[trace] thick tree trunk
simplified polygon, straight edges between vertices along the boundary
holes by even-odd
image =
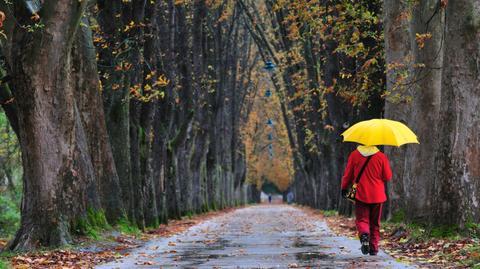
[[[400,211],[405,212],[408,219],[427,221],[432,211],[432,175],[435,174],[434,158],[431,158],[431,153],[435,151],[436,141],[430,137],[436,134],[439,115],[443,53],[444,34],[443,29],[443,10],[437,0],[423,1],[419,5],[405,6],[399,1],[385,1],[386,21],[385,29],[387,64],[391,66],[398,64],[403,66],[387,71],[387,88],[393,95],[386,100],[385,117],[403,121],[416,132],[420,141],[421,145],[407,145],[399,149],[388,147],[386,152],[389,157],[395,177],[390,185],[390,214]],[[418,46],[416,39],[416,34],[428,34],[433,36],[425,42],[423,49]],[[413,13],[410,21],[404,16],[409,9]],[[408,77],[401,79],[402,72],[407,72]],[[404,98],[412,98],[409,102],[403,101]],[[422,64],[426,67],[416,67]],[[424,198],[418,200],[419,196]]]
[[[101,73],[105,116],[109,138],[112,149],[113,156],[119,179],[121,190],[122,200],[126,209],[128,219],[133,223],[135,220],[135,212],[133,186],[131,174],[130,143],[130,110],[128,98],[130,84],[125,73],[114,69],[121,67],[123,63],[117,58],[116,53],[112,48],[121,48],[122,39],[118,30],[124,27],[122,20],[118,15],[124,11],[122,1],[118,0],[112,0],[106,1],[100,0],[97,1],[100,11],[98,18],[100,29],[106,41],[107,49],[98,46],[99,56],[98,66]]]
[[[23,27],[16,28],[13,40],[15,45],[13,49],[13,76],[14,94],[18,106],[19,134],[24,170],[24,194],[21,209],[22,213],[21,226],[9,247],[13,250],[31,250],[41,246],[58,246],[70,242],[70,225],[76,218],[83,217],[87,206],[86,188],[95,176],[88,151],[88,144],[75,99],[74,86],[71,74],[71,50],[77,28],[84,11],[86,2],[71,1],[67,0],[44,2],[45,12],[41,14],[46,27],[31,34]],[[15,14],[20,23],[27,23],[31,18],[21,3],[15,3]]]
[[[177,158],[177,170],[176,174],[180,185],[180,206],[182,215],[187,214],[191,214],[193,211],[192,197],[193,185],[190,167],[192,148],[194,147],[193,130],[191,123],[192,118],[188,115],[194,112],[193,101],[192,74],[191,61],[192,57],[190,44],[188,40],[189,33],[186,7],[179,5],[176,8],[176,23],[177,29],[175,39],[177,43],[175,47],[175,51],[177,56],[176,61],[178,70],[179,80],[176,90],[178,92],[179,108],[176,115],[177,119],[178,128],[181,129],[183,125],[187,126],[184,134],[177,134],[175,138],[178,142],[176,143],[178,147],[173,149]]]
[[[480,53],[480,25],[478,19],[480,15],[480,2],[472,0],[459,0],[457,1],[449,1],[446,11],[446,30],[445,49],[442,82],[442,90],[439,132],[439,148],[437,152],[437,176],[435,182],[437,206],[435,222],[443,224],[464,224],[471,221],[476,222],[480,221],[480,161],[480,115],[478,111],[480,104],[480,93],[479,89],[480,81],[479,71]]]
[[[158,227],[159,219],[157,204],[155,182],[154,162],[158,161],[153,153],[155,136],[161,134],[156,134],[153,124],[155,114],[159,112],[157,108],[159,103],[155,98],[142,105],[140,125],[143,131],[143,136],[140,142],[141,152],[140,158],[141,162],[141,172],[143,180],[144,198],[145,203],[144,208],[145,225],[148,227]],[[158,51],[158,27],[155,23],[155,18],[158,14],[158,3],[147,2],[146,10],[145,23],[147,26],[145,33],[145,41],[143,53],[144,55],[144,77],[152,73],[157,74],[156,68],[152,70],[152,64],[156,62],[157,58],[156,54]],[[152,83],[152,79],[145,79],[143,83],[143,87],[150,87]],[[147,91],[144,90],[144,94],[148,95],[151,94],[151,90]]]
[[[408,94],[408,91],[405,93],[404,88],[396,86],[399,82],[405,84],[410,80],[400,81],[402,74],[405,70],[410,71],[408,60],[411,54],[412,48],[409,24],[408,20],[405,16],[409,9],[408,4],[403,1],[389,0],[384,0],[384,20],[385,52],[386,64],[398,64],[402,67],[398,69],[387,69],[387,90],[392,91],[392,94]],[[403,182],[405,168],[404,163],[406,156],[407,147],[397,148],[386,147],[385,152],[390,160],[390,164],[394,174],[393,179],[393,183],[388,185],[389,200],[386,206],[386,210],[391,214],[405,209],[406,202]],[[410,117],[410,106],[406,103],[395,100],[390,101],[387,97],[385,108],[385,117],[395,120],[407,122]],[[410,73],[406,74],[410,77]]]
[[[154,134],[153,150],[154,183],[156,191],[156,197],[157,209],[160,221],[166,223],[169,216],[169,209],[171,204],[168,201],[170,194],[168,194],[169,188],[170,163],[168,149],[168,141],[172,126],[173,110],[173,98],[171,95],[173,85],[173,78],[175,73],[173,60],[174,56],[170,49],[174,47],[174,35],[172,25],[175,15],[171,13],[170,4],[165,1],[159,3],[159,9],[164,11],[157,14],[155,22],[158,27],[158,46],[160,53],[156,55],[158,58],[158,65],[159,74],[165,74],[172,82],[167,87],[165,91],[166,97],[159,100],[157,104],[153,126]],[[160,55],[164,55],[162,58]]]
[[[141,103],[133,97],[130,101],[130,150],[131,174],[133,190],[133,195],[134,199],[133,203],[135,208],[134,212],[136,225],[141,229],[145,229],[144,207],[145,203],[145,199],[144,195],[142,173],[141,175],[140,144],[141,138],[144,134],[145,130],[142,129],[139,122],[141,115]],[[138,73],[133,76],[139,75]]]
[[[206,211],[208,206],[205,201],[206,179],[206,161],[209,142],[208,131],[208,106],[206,105],[208,101],[208,92],[207,83],[205,83],[206,76],[205,71],[207,68],[205,65],[208,53],[205,49],[206,42],[205,35],[205,28],[207,8],[204,1],[195,1],[193,15],[193,19],[191,31],[192,39],[192,51],[195,51],[192,56],[193,64],[193,71],[192,86],[194,102],[196,109],[195,119],[193,124],[194,140],[194,149],[190,165],[192,172],[192,202],[195,212],[199,212]]]
[[[146,204],[144,175],[141,170],[142,162],[144,162],[144,156],[140,156],[145,152],[141,152],[142,143],[147,135],[146,130],[141,124],[142,119],[147,119],[152,115],[143,114],[143,103],[134,96],[134,94],[130,94],[124,99],[129,99],[130,105],[130,149],[131,175],[133,187],[135,214],[135,219],[137,226],[141,229],[145,229],[145,206]],[[144,61],[142,48],[144,48],[144,32],[143,27],[137,27],[145,22],[146,0],[133,0],[129,6],[128,12],[124,19],[130,18],[135,26],[125,36],[129,41],[125,48],[127,50],[126,63],[132,66],[127,72],[128,83],[123,86],[128,87],[129,91],[133,88],[137,88],[139,93],[142,94],[143,85],[146,74],[143,73],[144,67],[141,63]]]
[[[121,98],[128,94],[128,89],[121,89],[114,92],[107,88],[103,92],[104,100],[109,108],[105,113],[109,138],[111,144],[114,161],[118,173],[121,190],[121,195],[129,220],[133,222],[135,219],[135,213],[133,190],[133,182],[131,176],[130,144],[129,121],[129,102]]]
[[[80,27],[73,56],[73,66],[75,66],[74,79],[76,87],[76,99],[78,103],[80,113],[87,137],[91,159],[95,172],[95,187],[99,193],[101,207],[104,211],[107,219],[112,225],[125,216],[119,180],[106,128],[105,118],[103,110],[103,103],[101,98],[98,71],[95,56],[95,48],[93,44],[92,34],[89,27]],[[89,25],[88,21],[84,18],[83,23]]]
[[[415,132],[420,140],[421,145],[407,145],[408,156],[406,157],[403,175],[403,183],[405,194],[405,209],[406,217],[411,220],[428,221],[432,211],[432,197],[433,176],[436,170],[431,153],[436,151],[437,141],[430,138],[437,133],[437,127],[439,118],[443,54],[443,48],[445,40],[443,18],[443,9],[439,7],[439,2],[435,0],[423,1],[419,5],[415,6],[411,24],[412,34],[418,33],[422,34],[429,33],[433,37],[426,41],[424,48],[419,48],[418,44],[412,45],[414,58],[417,63],[423,64],[426,66],[415,71],[414,79],[419,81],[414,85],[406,87],[413,87],[414,91],[412,96],[411,113],[407,123]],[[415,42],[414,37],[411,43]],[[418,197],[425,197],[423,200]]]

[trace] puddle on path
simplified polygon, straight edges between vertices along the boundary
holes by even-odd
[[[208,261],[212,259],[217,259],[224,258],[232,256],[233,255],[225,254],[202,254],[197,251],[186,251],[176,257],[180,261],[196,261],[200,262],[200,264],[206,261]]]
[[[208,253],[209,252],[213,252],[223,250],[233,244],[229,241],[222,238],[218,238],[214,241],[204,240],[182,241],[181,251],[175,254],[175,260],[179,262],[187,262],[190,266],[196,265],[200,265],[211,260],[216,260],[232,256],[228,254]]]
[[[157,253],[150,251],[148,258],[156,264],[149,267],[138,263],[146,258],[137,253],[127,257],[121,262],[114,262],[99,268],[106,269],[160,268],[170,269],[181,268],[199,268],[203,269],[220,268],[287,268],[291,265],[295,265],[299,268],[364,268],[373,269],[382,268],[399,269],[412,268],[398,263],[386,256],[368,257],[361,255],[358,242],[337,236],[325,231],[325,223],[318,224],[318,230],[300,230],[296,222],[286,221],[287,217],[279,218],[279,214],[290,215],[287,220],[306,217],[300,210],[288,207],[273,206],[265,207],[259,206],[238,210],[225,221],[212,221],[198,227],[189,233],[178,235],[173,245],[168,244],[168,239],[163,241],[163,246]],[[315,219],[310,221],[315,224]]]
[[[301,262],[314,262],[320,260],[333,260],[334,258],[333,256],[322,252],[301,252],[295,254],[296,259]]]
[[[316,245],[311,243],[307,242],[300,237],[295,237],[293,240],[293,242],[292,247],[297,248],[314,247],[320,247]]]

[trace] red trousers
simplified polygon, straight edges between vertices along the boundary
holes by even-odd
[[[370,235],[370,250],[375,253],[379,251],[380,229],[380,221],[382,209],[382,203],[368,204],[357,201],[355,203],[356,226],[359,234],[360,235],[365,233]]]

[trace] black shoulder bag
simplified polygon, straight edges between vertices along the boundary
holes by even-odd
[[[368,163],[373,155],[370,155],[365,162],[354,183],[350,190],[348,192],[346,196],[347,199],[353,203],[355,203],[356,199],[355,197],[356,197],[357,186],[366,167]]]

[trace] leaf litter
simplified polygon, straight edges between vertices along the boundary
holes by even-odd
[[[395,225],[382,224],[381,235],[381,244],[380,248],[393,257],[400,261],[416,264],[421,268],[440,268],[444,269],[463,268],[471,268],[472,265],[465,261],[470,260],[480,260],[480,243],[478,239],[470,238],[458,238],[450,239],[446,238],[438,239],[433,238],[418,240],[413,240],[409,231]],[[335,234],[349,237],[358,238],[355,223],[355,219],[339,215],[327,216],[323,215],[320,211],[305,207],[299,207],[303,210],[310,216],[323,219]]]
[[[112,238],[108,242],[98,241],[93,241],[87,238],[77,238],[77,245],[70,249],[62,249],[46,251],[40,251],[29,253],[25,253],[14,255],[8,259],[14,269],[25,269],[29,268],[44,269],[88,269],[100,264],[110,262],[130,255],[129,252],[145,243],[145,242],[154,238],[163,237],[169,237],[183,232],[191,227],[214,217],[220,216],[232,212],[236,208],[231,208],[216,212],[211,212],[179,220],[171,220],[168,225],[164,224],[155,229],[149,230],[137,236],[121,234]],[[155,263],[147,259],[154,258],[150,255],[144,255],[142,261],[138,261],[136,265],[155,265]],[[6,246],[8,240],[0,239],[0,248]],[[170,242],[169,246],[173,247],[176,246],[176,242]],[[176,253],[176,250],[170,250],[170,253]],[[92,251],[86,250],[90,246],[93,250]],[[152,250],[159,249],[156,245]]]

